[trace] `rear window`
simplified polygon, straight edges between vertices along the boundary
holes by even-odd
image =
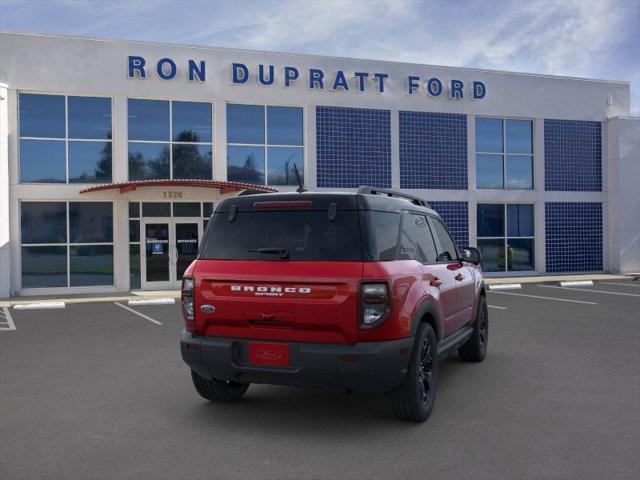
[[[200,258],[205,259],[234,260],[279,260],[283,259],[307,261],[361,261],[363,257],[360,229],[357,211],[338,211],[334,221],[329,221],[328,211],[295,210],[291,211],[238,211],[234,221],[230,222],[228,212],[216,213],[208,230],[204,241]]]

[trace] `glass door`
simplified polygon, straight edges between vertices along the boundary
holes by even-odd
[[[142,232],[144,236],[144,252],[142,256],[142,288],[147,289],[168,289],[173,288],[172,263],[172,256],[170,240],[171,236],[172,224],[171,219],[165,219],[155,218],[155,219],[143,222]]]
[[[175,256],[174,254],[175,272],[173,278],[176,284],[175,288],[179,288],[184,272],[197,255],[202,233],[202,222],[199,218],[189,219],[180,218],[175,220],[174,236]]]

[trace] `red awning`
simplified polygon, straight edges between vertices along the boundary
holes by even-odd
[[[238,182],[229,182],[213,180],[191,179],[185,179],[181,180],[177,179],[173,180],[165,179],[167,180],[145,180],[126,182],[97,185],[86,188],[80,191],[80,193],[86,193],[116,189],[119,189],[120,193],[124,193],[134,191],[139,188],[146,187],[194,187],[219,189],[221,194],[225,194],[245,190],[268,193],[277,192],[277,190],[273,188]]]

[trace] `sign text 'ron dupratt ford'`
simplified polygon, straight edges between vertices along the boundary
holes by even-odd
[[[277,67],[271,64],[259,64],[255,66],[235,62],[230,64],[229,79],[233,85],[244,85],[252,83],[267,87],[278,85],[287,88],[301,83],[310,89],[348,92],[352,91],[361,92],[373,91],[384,94],[389,74],[382,72],[345,71],[341,70],[329,72],[319,68],[300,69],[294,66],[283,66]],[[446,97],[456,100],[468,99],[477,100],[485,98],[487,91],[484,83],[476,80],[467,82],[457,79],[443,79],[436,77],[422,77],[415,75],[408,75],[403,78],[405,94],[410,95],[421,92],[432,98]],[[181,76],[192,82],[205,82],[207,77],[205,60],[189,60],[185,66],[179,67],[172,58],[164,57],[151,64],[142,56],[128,56],[128,77],[142,79],[152,76],[169,81]]]

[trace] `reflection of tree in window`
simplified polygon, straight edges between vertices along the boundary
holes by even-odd
[[[159,179],[168,178],[169,174],[169,157],[170,157],[168,145],[164,145],[161,150],[159,155],[155,158],[145,159],[142,153],[138,151],[129,152],[129,174],[131,179]]]
[[[174,143],[173,148],[173,177],[185,179],[188,178],[206,178],[210,179],[212,176],[212,168],[210,150],[208,156],[201,153],[199,145],[191,143]],[[200,138],[196,132],[192,130],[183,130],[177,137],[176,142],[199,142]]]
[[[250,153],[245,157],[244,163],[241,167],[229,165],[228,168],[228,173],[229,177],[234,179],[235,181],[249,183],[264,183],[264,174],[258,171],[258,165],[254,154]]]

